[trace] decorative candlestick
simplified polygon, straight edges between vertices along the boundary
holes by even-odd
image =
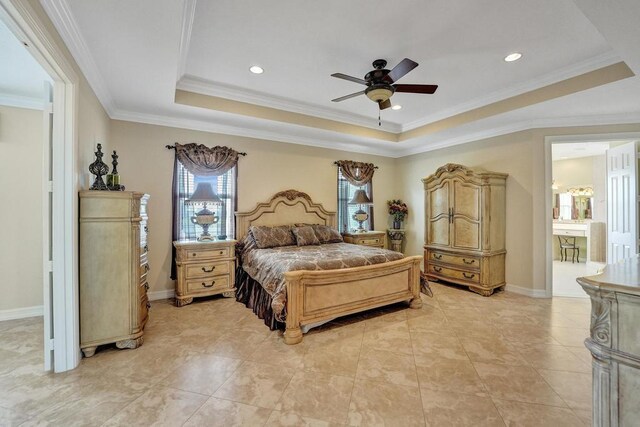
[[[113,168],[111,173],[107,177],[107,186],[109,190],[116,191],[123,191],[125,187],[120,185],[120,177],[117,170],[118,160],[118,156],[115,149],[112,155],[112,164]]]

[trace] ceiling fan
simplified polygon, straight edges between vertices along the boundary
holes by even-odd
[[[439,86],[435,85],[399,84],[394,83],[419,65],[419,64],[407,58],[405,58],[391,70],[385,69],[388,61],[381,59],[374,60],[372,64],[374,69],[366,74],[363,79],[354,77],[340,73],[335,73],[330,76],[366,85],[368,87],[364,90],[331,100],[334,102],[339,102],[364,94],[370,99],[378,104],[380,111],[391,107],[390,97],[396,92],[416,93],[427,94],[433,94]]]

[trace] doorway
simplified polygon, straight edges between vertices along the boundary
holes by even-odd
[[[617,228],[620,207],[636,204],[636,197],[628,195],[622,198],[615,187],[616,179],[610,166],[621,163],[617,159],[619,150],[628,150],[629,144],[635,148],[636,135],[618,135],[551,137],[546,139],[545,160],[548,186],[546,190],[547,252],[547,296],[585,298],[589,297],[576,282],[576,278],[598,274],[606,265],[613,253],[611,243],[617,239],[612,231]],[[637,161],[634,153],[632,164],[634,171]],[[619,171],[626,174],[627,170]]]
[[[50,41],[55,39],[29,3],[9,0],[0,0],[0,21],[26,58],[40,65],[49,83],[47,91],[42,83],[39,106],[41,137],[39,148],[40,155],[21,154],[12,158],[16,170],[7,177],[3,176],[3,183],[19,191],[4,199],[10,204],[4,209],[26,214],[25,204],[40,200],[41,205],[34,213],[39,219],[29,218],[28,227],[39,229],[39,238],[27,254],[22,252],[18,254],[37,257],[37,265],[30,263],[27,268],[39,270],[41,295],[41,305],[31,311],[25,310],[3,312],[4,318],[28,318],[41,313],[40,338],[35,339],[42,350],[41,369],[60,372],[72,369],[78,365],[80,358],[78,341],[77,251],[77,193],[78,189],[77,168],[75,160],[76,146],[76,107],[78,78],[73,67],[63,51]],[[4,226],[16,228],[21,237],[27,233],[27,226],[20,229],[13,223]],[[36,189],[28,192],[26,182],[39,181]],[[0,125],[23,123],[25,119],[21,118],[16,122],[0,121]],[[3,60],[2,73],[6,72],[8,62]],[[21,268],[20,277],[27,273]],[[29,129],[25,128],[22,133],[27,133]],[[15,146],[18,150],[26,148]],[[9,243],[16,242],[14,237]]]

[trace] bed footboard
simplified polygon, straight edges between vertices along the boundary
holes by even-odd
[[[303,338],[301,326],[378,307],[402,301],[409,301],[410,308],[419,309],[422,305],[420,294],[420,268],[421,256],[410,256],[396,261],[368,266],[334,270],[306,271],[294,271],[285,273],[287,296],[287,315],[284,339],[286,344],[296,344],[301,342]]]

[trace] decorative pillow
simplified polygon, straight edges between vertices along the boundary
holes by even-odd
[[[301,227],[294,227],[292,230],[296,238],[297,245],[300,246],[315,245],[319,245],[320,241],[316,235],[312,227],[310,226],[305,226]]]
[[[262,249],[275,247],[296,245],[296,241],[291,231],[292,227],[288,225],[284,225],[282,226],[251,226],[250,231],[258,248]]]
[[[315,224],[317,225],[312,225],[313,230],[322,244],[329,243],[336,243],[343,242],[343,239],[340,233],[336,230],[326,225]]]

